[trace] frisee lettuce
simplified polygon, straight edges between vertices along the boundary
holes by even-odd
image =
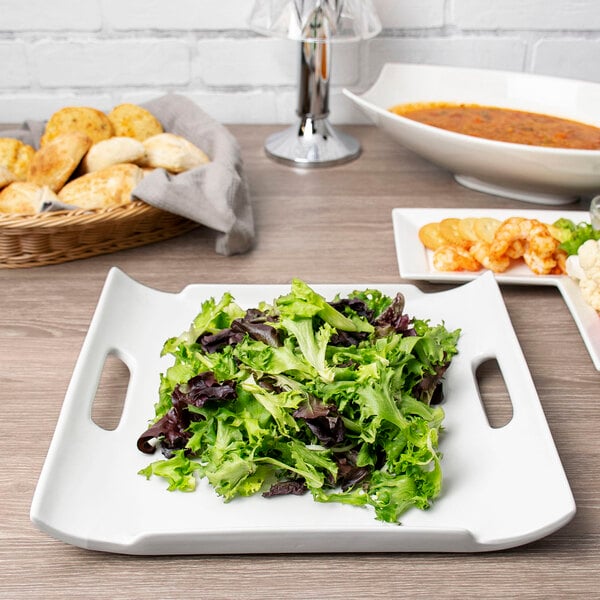
[[[580,246],[588,240],[600,240],[600,230],[595,230],[590,223],[582,222],[576,223],[569,219],[565,218],[561,218],[556,221],[553,224],[560,240],[559,248],[565,251],[569,255],[576,255]]]
[[[438,403],[443,375],[456,354],[460,330],[448,331],[443,324],[432,326],[427,320],[411,318],[404,311],[404,296],[389,297],[376,290],[358,290],[346,297],[328,301],[303,282],[294,279],[289,294],[244,311],[228,293],[219,301],[207,300],[187,331],[166,341],[162,353],[172,355],[175,363],[162,375],[153,423],[138,439],[138,449],[149,454],[160,448],[165,457],[149,464],[139,474],[165,478],[169,490],[194,491],[198,477],[204,477],[225,501],[262,492],[264,497],[309,492],[317,502],[337,502],[373,508],[377,519],[395,523],[408,508],[427,509],[442,490],[441,456],[438,445],[445,412]]]

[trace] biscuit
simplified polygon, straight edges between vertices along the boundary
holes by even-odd
[[[89,107],[65,107],[52,114],[46,125],[45,129],[40,141],[40,146],[42,147],[53,140],[60,135],[76,131],[84,133],[95,143],[113,136],[114,132],[112,124],[107,115],[96,109]]]
[[[145,149],[143,145],[139,140],[130,137],[120,136],[104,140],[93,145],[89,150],[83,159],[81,165],[81,171],[83,174],[97,171],[115,164],[124,163],[136,163],[145,157]]]
[[[137,105],[128,103],[124,103],[115,107],[108,113],[108,117],[113,126],[115,136],[124,136],[133,138],[142,141],[153,136],[164,132],[162,125],[149,111]]]
[[[437,250],[448,243],[444,236],[442,234],[440,224],[439,222],[430,222],[420,227],[418,234],[418,238],[425,247],[431,250]]]
[[[27,180],[41,186],[47,186],[55,192],[59,191],[71,176],[92,144],[92,140],[85,134],[80,132],[71,132],[59,136],[38,150],[32,159]]]
[[[39,211],[42,199],[42,188],[34,183],[18,181],[12,183],[3,189],[0,193],[0,213],[6,213],[30,215],[35,214]]]
[[[461,234],[463,238],[471,242],[475,242],[480,241],[474,229],[477,218],[475,217],[465,217],[460,219],[458,227]]]
[[[0,189],[1,189],[14,182],[17,181],[17,178],[13,172],[4,166],[0,164]]]
[[[31,159],[35,153],[35,149],[31,146],[17,139],[11,138],[0,138],[0,165],[6,167],[15,175],[18,180],[24,180],[27,175]]]
[[[466,250],[473,242],[463,236],[460,230],[460,219],[453,217],[449,217],[441,220],[439,224],[441,234],[446,240],[448,244],[465,248]]]
[[[199,166],[210,162],[209,158],[203,151],[183,137],[170,133],[164,133],[149,138],[143,142],[146,150],[146,156],[140,164],[140,166],[153,168],[162,168],[173,173],[179,173]]]
[[[126,163],[111,166],[101,170],[86,174],[69,182],[58,194],[59,200],[64,203],[86,209],[94,209],[125,204],[132,200],[132,192],[143,176],[143,170],[135,164]]]
[[[501,221],[493,217],[480,217],[475,221],[473,228],[478,239],[487,243],[492,243],[497,229],[499,228]]]

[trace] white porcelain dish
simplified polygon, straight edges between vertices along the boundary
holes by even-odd
[[[158,355],[165,339],[187,328],[204,300],[229,290],[241,305],[249,307],[289,292],[289,286],[255,285],[191,285],[178,294],[163,293],[138,284],[117,269],[111,269],[69,385],[51,445],[33,497],[30,516],[36,527],[61,540],[88,549],[130,554],[176,554],[427,551],[472,552],[512,547],[546,536],[568,522],[575,513],[574,500],[525,361],[494,277],[487,275],[461,287],[435,294],[424,294],[411,284],[378,285],[386,294],[405,293],[409,312],[462,330],[459,353],[445,377],[445,433],[442,439],[444,490],[430,511],[411,510],[403,516],[401,527],[376,521],[371,510],[344,505],[314,503],[311,497],[243,498],[225,504],[204,481],[194,493],[169,493],[161,480],[147,480],[136,473],[150,458],[137,450],[136,441],[152,416],[160,375],[171,361]],[[107,354],[114,353],[128,365],[131,375],[120,423],[112,432],[100,428],[90,419],[91,407]],[[502,429],[492,429],[487,421],[474,378],[478,364],[493,357],[499,362],[513,406],[513,418]],[[328,298],[367,286],[355,284],[313,286]]]
[[[414,64],[390,63],[384,65],[373,87],[359,95],[345,89],[344,94],[351,100],[382,130],[405,147],[454,174],[456,180],[467,187],[487,193],[539,204],[565,204],[600,192],[600,150],[575,150],[538,147],[494,141],[456,133],[420,123],[392,113],[388,109],[395,105],[414,102],[464,102],[543,113],[600,126],[600,84],[515,72]]]
[[[448,217],[493,217],[503,220],[512,216],[522,216],[528,218],[534,218],[546,223],[552,223],[563,216],[575,222],[589,222],[591,216],[586,211],[480,209],[407,209],[397,208],[392,210],[392,217],[399,270],[403,279],[450,283],[462,283],[470,281],[480,276],[482,272],[441,272],[434,269],[432,262],[433,253],[422,245],[418,237],[419,228],[429,222],[436,222]],[[584,342],[596,369],[600,371],[600,316],[584,300],[576,283],[567,275],[552,275],[544,276],[536,275],[523,263],[519,263],[505,271],[494,276],[499,283],[523,285],[546,285],[558,287],[577,325]]]

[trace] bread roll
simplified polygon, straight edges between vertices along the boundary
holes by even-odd
[[[19,140],[12,138],[0,138],[0,165],[12,172],[18,180],[25,180],[29,169],[31,159],[35,153],[35,149],[31,146]]]
[[[137,105],[129,103],[125,103],[117,106],[107,114],[113,126],[115,136],[124,136],[133,138],[141,141],[158,134],[163,133],[163,128],[160,122],[147,110]]]
[[[81,165],[81,171],[83,174],[97,171],[116,164],[125,163],[136,163],[144,158],[146,152],[142,142],[130,137],[119,136],[98,142],[91,147],[83,159]]]
[[[170,133],[162,133],[147,139],[143,143],[146,150],[146,156],[139,164],[144,167],[157,168],[162,168],[173,173],[180,173],[210,162],[209,158],[203,151],[183,137]]]
[[[27,180],[40,186],[47,186],[55,192],[59,191],[71,176],[92,144],[92,140],[85,134],[80,132],[71,132],[59,136],[38,150],[32,159]]]
[[[122,205],[132,200],[131,193],[143,176],[143,170],[136,165],[127,163],[115,165],[84,175],[69,182],[58,194],[59,200],[67,204],[87,209],[105,208],[105,207]]]
[[[40,141],[41,148],[62,134],[73,132],[79,132],[84,133],[95,143],[113,136],[114,132],[112,124],[107,115],[96,109],[89,107],[65,107],[53,113],[46,125],[44,133]]]
[[[0,212],[17,214],[30,215],[35,214],[39,211],[42,200],[42,188],[34,183],[17,181],[12,183],[3,189],[0,193]]]
[[[4,166],[0,165],[0,189],[2,189],[11,183],[17,181],[17,178],[13,172]]]

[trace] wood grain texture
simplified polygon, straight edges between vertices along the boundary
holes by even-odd
[[[308,171],[290,169],[266,159],[261,144],[275,126],[230,126],[242,148],[258,233],[256,247],[245,255],[225,257],[214,254],[214,234],[205,227],[153,245],[54,266],[0,272],[0,396],[3,409],[0,424],[0,598],[182,598],[338,599],[395,597],[416,598],[597,598],[600,555],[600,435],[599,374],[595,371],[577,329],[558,291],[552,288],[505,286],[501,289],[579,507],[574,520],[554,534],[524,547],[486,554],[358,554],[264,556],[132,557],[91,552],[64,544],[36,530],[28,520],[31,500],[55,427],[68,382],[109,268],[115,264],[143,284],[174,293],[191,283],[287,283],[294,275],[313,283],[386,283],[399,281],[390,213],[393,207],[464,207],[527,208],[520,202],[486,196],[457,185],[450,176],[397,145],[369,126],[347,128],[362,141],[363,155],[358,161],[336,168]],[[491,397],[501,395],[502,384],[485,371]],[[444,289],[442,285],[418,284],[425,291]],[[101,417],[111,419],[110,409],[105,407]],[[576,203],[564,211],[585,209]]]

